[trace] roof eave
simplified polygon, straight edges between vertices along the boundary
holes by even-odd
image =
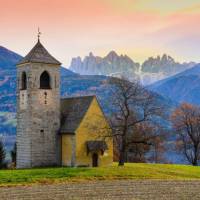
[[[60,135],[75,135],[77,133],[73,132],[65,131],[60,131]]]
[[[19,66],[32,63],[32,64],[36,63],[34,64],[44,64],[57,65],[59,66],[63,63],[55,63],[41,62],[37,62],[28,61],[24,62],[20,62],[15,65],[18,66]]]

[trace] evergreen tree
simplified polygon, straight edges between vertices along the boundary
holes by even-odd
[[[10,153],[12,161],[12,164],[13,162],[15,166],[16,164],[16,143],[15,143],[13,148]]]
[[[6,155],[4,145],[1,139],[0,142],[0,168],[3,168],[5,165],[5,157]]]

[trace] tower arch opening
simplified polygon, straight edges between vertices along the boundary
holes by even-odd
[[[21,81],[21,90],[26,90],[27,88],[27,79],[26,72],[22,72]]]
[[[46,71],[45,71],[41,74],[40,79],[40,89],[51,89],[50,82],[50,76],[48,72]]]

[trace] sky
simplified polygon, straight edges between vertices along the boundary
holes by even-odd
[[[142,62],[149,57],[165,53],[170,55],[180,62],[191,61],[200,62],[200,0],[0,0],[0,46],[3,46],[24,56],[26,55],[37,41],[37,30],[39,26],[42,33],[41,37],[41,41],[51,54],[64,64],[65,67],[69,66],[71,59],[78,56],[84,57],[91,52],[96,55],[105,56],[109,51],[114,50],[119,54],[126,54],[132,58],[136,62]]]

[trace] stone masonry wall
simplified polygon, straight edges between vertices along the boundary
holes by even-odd
[[[60,68],[58,65],[40,64],[32,64],[34,63],[22,65],[17,67],[18,86],[17,87],[17,168],[25,168],[41,166],[45,166],[60,165],[60,148],[58,132],[60,127]],[[40,75],[45,71],[49,72],[51,84],[51,89],[40,89]],[[26,72],[27,78],[27,91],[20,90],[21,82],[21,76],[22,72]]]

